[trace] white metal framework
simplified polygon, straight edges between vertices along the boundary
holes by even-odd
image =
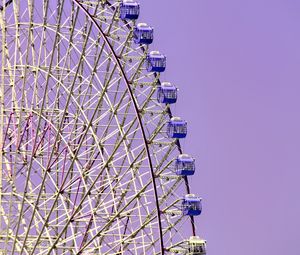
[[[1,0],[0,23],[1,56],[0,91],[0,254],[58,254],[171,254],[175,246],[188,238],[182,228],[191,228],[194,232],[193,219],[182,215],[180,208],[182,196],[189,193],[187,178],[175,174],[173,162],[181,151],[178,140],[167,138],[166,124],[172,116],[168,105],[159,104],[154,96],[160,75],[147,72],[144,64],[148,51],[148,46],[134,44],[132,35],[134,23],[120,20],[118,15],[120,0],[92,0],[88,1],[70,0],[19,0],[9,1]]]

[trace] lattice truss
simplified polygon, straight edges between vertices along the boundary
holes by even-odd
[[[155,91],[160,77],[145,70],[145,59],[148,49],[134,44],[132,34],[134,23],[121,21],[118,17],[119,1],[86,1],[56,0],[24,1],[16,0],[8,4],[2,3],[3,9],[0,13],[1,38],[0,135],[1,142],[0,161],[1,168],[0,175],[0,254],[162,254],[175,243],[183,239],[181,228],[187,226],[189,219],[180,214],[180,199],[186,192],[186,179],[175,176],[173,164],[178,152],[176,141],[166,137],[166,124],[170,116],[170,107],[157,103]]]

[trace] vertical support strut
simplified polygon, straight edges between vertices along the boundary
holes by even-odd
[[[0,150],[0,231],[2,228],[2,214],[4,213],[2,207],[2,203],[3,183],[2,184],[3,177],[3,145],[4,143],[3,138],[4,118],[4,89],[5,83],[4,74],[4,70],[5,64],[4,66],[5,60],[5,41],[6,43],[5,36],[5,30],[3,22],[3,14],[1,11],[0,16],[0,25],[2,32],[2,42],[1,53],[2,51],[1,58],[1,69],[0,100]]]

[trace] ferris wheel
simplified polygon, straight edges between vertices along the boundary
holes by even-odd
[[[169,82],[160,80],[160,74],[166,70],[166,56],[150,46],[153,40],[154,29],[145,23],[137,23],[141,5],[133,0],[41,0],[37,1],[3,0],[0,5],[1,50],[0,103],[0,167],[0,254],[48,255],[81,254],[85,255],[130,254],[181,254],[206,255],[206,241],[196,236],[194,218],[201,213],[201,198],[191,193],[188,182],[195,172],[195,159],[183,152],[179,142],[187,136],[187,122],[171,114],[171,107],[177,100],[177,87]]]

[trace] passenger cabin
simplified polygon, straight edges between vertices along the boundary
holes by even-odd
[[[183,199],[182,205],[182,209],[183,215],[194,216],[200,215],[202,210],[201,198],[193,194],[187,194]]]
[[[174,117],[168,122],[167,129],[167,134],[169,138],[177,138],[175,139],[185,138],[187,134],[187,122],[178,117]]]
[[[188,251],[187,255],[206,255],[206,240],[204,240],[200,238],[197,236],[191,236],[188,242]]]
[[[159,103],[172,104],[176,103],[177,99],[177,88],[174,86],[169,82],[163,82],[157,89],[157,99]]]
[[[123,20],[134,20],[138,19],[140,11],[140,7],[139,3],[133,0],[123,0],[120,5],[120,18]]]
[[[146,60],[147,70],[149,72],[164,72],[166,68],[166,56],[162,54],[158,51],[151,51],[147,56]]]
[[[135,27],[133,32],[134,42],[134,43],[139,44],[151,44],[153,41],[153,35],[154,31],[153,28],[145,23],[140,23],[136,26]]]
[[[192,157],[186,154],[182,154],[178,156],[175,162],[175,170],[177,175],[182,176],[189,176],[194,175],[195,171],[195,159]]]

